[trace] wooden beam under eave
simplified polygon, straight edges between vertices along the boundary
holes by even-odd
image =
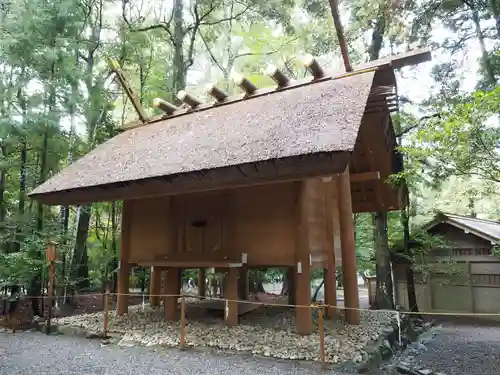
[[[61,191],[34,195],[30,193],[30,198],[34,199],[49,205],[70,205],[118,200],[148,198],[158,196],[173,195],[236,188],[296,181],[308,178],[326,177],[338,173],[347,164],[349,157],[349,152],[337,152],[330,155],[320,154],[313,156],[307,160],[297,157],[283,159],[273,164],[276,168],[269,168],[269,172],[256,171],[251,163],[239,166],[248,174],[234,173],[234,167],[223,167],[207,171],[202,175],[195,173],[180,174],[173,177],[168,181],[159,177],[155,178],[76,189],[68,191]],[[266,161],[259,164],[259,170],[268,163],[273,161]]]
[[[239,263],[224,261],[192,261],[182,260],[178,261],[174,260],[171,261],[167,260],[163,261],[147,260],[142,261],[137,261],[138,266],[143,267],[152,267],[150,266],[166,268],[164,267],[173,267],[186,269],[207,268],[219,268],[223,269],[234,268],[239,268],[243,267],[243,263]]]
[[[368,181],[373,181],[380,180],[380,172],[378,171],[369,171],[371,172],[367,172],[352,174],[350,175],[350,179],[351,183],[363,182]]]

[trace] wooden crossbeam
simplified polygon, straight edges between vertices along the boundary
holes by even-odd
[[[132,103],[137,114],[139,118],[142,123],[148,123],[148,117],[138,97],[133,90],[131,86],[128,82],[121,69],[119,63],[115,59],[109,58],[108,63],[111,69],[116,75],[116,76],[127,96]]]
[[[362,182],[369,181],[380,180],[380,172],[376,171],[372,171],[370,172],[356,173],[350,175],[350,179],[351,183]]]

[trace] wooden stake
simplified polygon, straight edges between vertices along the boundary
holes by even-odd
[[[229,268],[228,272],[223,282],[223,298],[226,299],[225,314],[225,323],[229,326],[236,326],[238,323],[238,303],[236,302],[238,299],[238,268]]]
[[[334,23],[343,60],[346,72],[352,72],[352,67],[349,60],[347,45],[344,34],[343,29],[342,23],[341,23],[337,0],[329,0]]]
[[[104,322],[103,331],[103,338],[106,338],[108,333],[109,325],[109,298],[110,294],[109,285],[106,285],[105,295],[104,302],[104,317],[103,324]]]
[[[320,348],[320,354],[321,366],[323,369],[326,368],[325,351],[324,330],[323,309],[319,307],[318,312],[318,328],[319,332]]]
[[[183,296],[181,299],[181,313],[180,332],[180,348],[181,350],[185,349],[185,300]]]
[[[50,260],[49,271],[49,277],[48,298],[49,302],[48,307],[48,313],[46,329],[46,334],[49,335],[51,330],[51,322],[52,316],[54,288],[55,272],[55,264],[54,260]]]
[[[126,78],[123,73],[117,60],[112,59],[108,59],[108,63],[112,71],[116,74],[117,78],[126,94],[133,105],[140,120],[144,123],[148,121],[148,117],[138,97],[132,89]]]
[[[49,273],[48,296],[48,314],[46,328],[46,334],[49,335],[51,330],[52,308],[55,284],[55,271],[56,249],[56,242],[50,242],[46,249],[46,258],[49,262]]]

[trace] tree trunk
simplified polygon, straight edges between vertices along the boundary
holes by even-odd
[[[344,283],[343,273],[343,269],[341,265],[336,267],[337,286],[339,288],[343,288],[344,286],[343,281]]]
[[[392,274],[390,264],[390,252],[388,244],[387,227],[387,214],[382,212],[372,213],[372,220],[374,228],[373,234],[374,240],[376,258],[376,299],[378,308],[394,308],[394,302],[392,284]],[[385,4],[380,6],[375,24],[372,31],[371,43],[368,51],[370,60],[376,60],[380,57],[380,53],[383,43],[386,27],[387,20],[386,19]]]
[[[379,11],[379,15],[377,19],[374,27],[372,33],[371,43],[368,52],[370,61],[379,59],[384,37],[386,25],[386,21],[384,12]]]
[[[28,290],[28,296],[37,297],[43,295],[43,276],[42,278],[43,269],[36,269],[29,283]],[[48,143],[48,129],[46,128],[43,135],[43,142],[42,151],[40,157],[40,169],[39,184],[43,183],[46,179],[47,171]],[[40,202],[38,202],[37,208],[36,229],[39,235],[40,235],[43,229],[44,221],[44,205]],[[42,300],[41,307],[41,312],[39,309],[39,298],[32,298],[32,306],[33,314],[38,316],[43,315],[44,305]],[[35,250],[34,257],[39,260],[43,260],[43,253],[39,250]]]
[[[410,312],[419,312],[418,306],[415,287],[412,256],[411,257],[409,246],[410,237],[409,222],[409,210],[407,206],[406,208],[401,211],[401,221],[403,228],[403,235],[404,253],[407,257],[408,261],[406,265],[405,275],[406,279],[407,290],[407,294]]]
[[[20,144],[20,174],[19,181],[18,204],[18,220],[16,224],[15,239],[12,243],[7,246],[10,251],[19,253],[23,239],[23,232],[25,213],[26,187],[26,175],[27,153],[27,142],[24,134],[23,133]],[[27,105],[21,89],[19,89],[17,93],[17,97],[21,110],[24,124],[26,117],[26,111]],[[34,315],[39,315],[38,302],[36,299],[32,299],[32,306]],[[11,287],[11,293],[15,294],[19,292],[19,285],[15,285]],[[4,182],[5,175],[2,179]]]
[[[316,302],[317,301],[317,297],[321,288],[324,284],[324,279],[322,279],[321,282],[316,288],[313,294],[312,298],[312,302]]]
[[[113,293],[117,293],[118,281],[118,261],[119,257],[117,249],[117,231],[116,216],[117,212],[116,207],[116,203],[114,200],[111,204],[111,228],[112,234],[111,245],[112,255],[113,253],[111,269],[113,270],[112,279],[112,289]]]
[[[497,81],[494,73],[494,69],[490,58],[487,51],[485,44],[485,37],[483,32],[481,28],[479,14],[476,8],[472,8],[472,17],[475,27],[476,35],[478,39],[482,57],[483,67],[485,71],[485,75],[487,79],[492,88],[496,85]]]
[[[74,291],[81,291],[89,287],[88,270],[87,237],[88,239],[89,226],[91,215],[91,205],[83,205],[78,208],[77,216],[78,214],[77,230],[71,270],[72,270],[72,276],[71,278],[75,283]]]
[[[496,26],[497,35],[497,39],[499,39],[500,41],[500,6],[498,2],[497,1],[499,0],[490,0],[489,2],[491,10],[495,20]]]
[[[4,233],[3,232],[5,228],[6,210],[5,193],[6,170],[3,166],[0,170],[0,232]],[[2,158],[7,158],[7,152],[6,147],[2,144],[0,145],[0,149],[2,153]],[[6,251],[8,250],[4,246],[7,244],[3,243],[2,248]]]
[[[78,82],[76,78],[73,78],[70,85],[71,87],[71,94],[70,101],[68,104],[68,109],[70,117],[70,129],[68,143],[68,165],[72,164],[74,156],[73,151],[74,144],[73,143],[76,131],[76,105],[79,95]],[[63,303],[67,303],[66,294],[68,281],[67,268],[67,264],[66,237],[68,233],[69,225],[69,217],[70,211],[69,206],[61,206],[61,221],[63,240],[63,250],[61,262],[62,263],[61,278],[62,281],[61,285],[63,298]],[[75,51],[75,69],[78,69],[79,59],[78,48]]]
[[[172,19],[173,23],[173,47],[174,49],[173,64],[172,68],[173,72],[172,87],[168,91],[172,92],[173,98],[172,97],[173,102],[179,103],[179,100],[176,95],[180,90],[185,89],[187,72],[186,63],[184,59],[184,40],[186,33],[184,29],[184,21],[183,17],[184,9],[183,10],[184,0],[174,0]],[[169,71],[166,75],[170,75]]]
[[[265,290],[263,286],[263,281],[261,277],[260,272],[259,270],[249,270],[249,292],[254,294],[259,293],[265,293]]]
[[[382,309],[394,309],[394,304],[393,288],[390,256],[390,252],[388,244],[387,231],[387,214],[379,212],[372,215],[374,228],[376,267],[376,298],[377,308]]]
[[[289,269],[285,269],[283,273],[283,282],[281,292],[280,294],[283,296],[289,295],[289,279],[288,275]]]

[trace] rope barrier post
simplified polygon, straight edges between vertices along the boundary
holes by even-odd
[[[401,326],[401,322],[400,311],[397,311],[397,317],[396,315],[397,320],[398,330],[398,336],[400,348],[402,345],[402,339]]]
[[[46,334],[49,335],[51,331],[52,308],[54,291],[55,283],[55,272],[56,250],[56,242],[50,241],[46,249],[46,258],[49,263],[49,272],[48,297],[48,312],[46,326]],[[42,306],[43,304],[43,298],[42,300]]]
[[[104,306],[103,333],[104,338],[108,337],[109,321],[109,300],[110,294],[109,285],[106,285],[105,295],[104,302]]]
[[[180,331],[180,349],[183,350],[185,349],[185,300],[183,296],[181,299],[181,312]]]
[[[323,308],[321,307],[319,308],[318,309],[318,328],[319,332],[320,348],[320,352],[321,368],[324,369],[326,368],[325,350],[324,329]]]

